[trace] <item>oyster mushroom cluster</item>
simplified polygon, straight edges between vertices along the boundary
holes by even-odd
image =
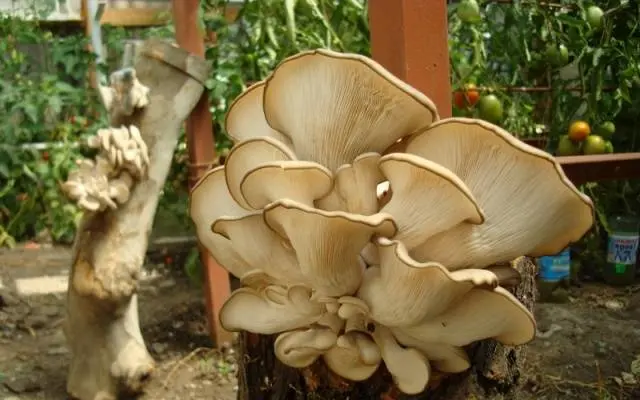
[[[593,225],[593,203],[570,183],[553,157],[523,143],[497,126],[479,120],[458,118],[440,119],[432,101],[367,57],[324,50],[306,51],[282,61],[266,80],[251,86],[230,106],[225,128],[235,142],[224,166],[213,169],[196,185],[191,196],[190,212],[200,241],[223,267],[242,280],[243,287],[234,291],[221,311],[221,324],[228,330],[277,335],[274,352],[283,363],[303,369],[321,357],[332,371],[349,380],[366,380],[383,362],[401,391],[411,394],[425,390],[432,368],[453,374],[469,368],[470,361],[462,346],[490,337],[508,345],[525,344],[535,336],[535,319],[523,305],[503,287],[491,267],[523,256],[553,255],[581,237]],[[390,188],[385,196],[378,195],[384,185]]]
[[[114,209],[128,201],[134,180],[143,178],[146,174],[149,162],[148,149],[137,127],[133,126],[123,127],[101,129],[87,140],[88,146],[100,151],[94,160],[83,159],[78,162],[78,168],[70,173],[66,182],[61,185],[63,192],[81,208],[88,211],[102,211],[108,208]]]
[[[140,109],[146,107],[149,103],[149,88],[145,86],[137,79],[137,75],[135,69],[131,68],[124,68],[114,72],[110,76],[110,86],[100,86],[99,90],[106,108],[112,115],[131,116],[136,109]]]

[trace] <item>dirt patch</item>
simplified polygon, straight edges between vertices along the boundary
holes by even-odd
[[[64,312],[64,292],[59,290],[58,281],[63,281],[70,262],[69,249],[51,249],[0,251],[0,400],[39,399],[55,400],[66,399],[65,382],[69,355],[61,329]],[[143,400],[217,399],[222,400],[235,399],[235,369],[232,350],[222,353],[212,350],[204,316],[204,305],[201,291],[188,282],[178,267],[170,269],[160,265],[149,265],[140,293],[140,315],[143,333],[151,354],[157,362],[157,370]],[[26,289],[36,293],[44,283],[54,282],[51,294],[19,295],[20,290]]]
[[[631,363],[640,352],[640,287],[615,289],[597,284],[571,289],[570,302],[563,304],[538,304],[537,313],[539,336],[529,347],[527,368],[522,377],[528,391],[517,400],[640,399],[640,390],[631,371]],[[64,385],[69,356],[61,330],[64,300],[64,287],[58,287],[64,280],[69,263],[70,251],[62,248],[0,251],[0,400],[37,399],[66,399]],[[220,353],[212,350],[205,323],[203,297],[199,289],[190,284],[180,268],[149,264],[140,295],[140,314],[143,332],[151,353],[159,365],[144,400],[213,399],[222,400],[235,399],[235,367],[231,350]],[[43,283],[55,293],[36,294]],[[33,289],[30,295],[20,295],[19,291]]]

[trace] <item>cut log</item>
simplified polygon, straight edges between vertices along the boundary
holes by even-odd
[[[471,369],[463,373],[448,376],[440,375],[433,376],[429,387],[423,394],[411,396],[402,395],[395,387],[391,377],[383,366],[367,381],[355,383],[346,381],[332,373],[319,361],[308,368],[299,370],[288,367],[277,360],[274,354],[272,337],[243,333],[239,342],[239,387],[238,400],[249,400],[348,399],[380,399],[384,400],[401,399],[429,400],[516,399],[522,381],[521,372],[525,358],[526,346],[510,347],[502,345],[492,340],[488,340],[469,346],[468,351],[473,364]],[[533,309],[536,293],[535,277],[536,267],[530,259],[522,257],[514,261],[515,268],[520,272],[522,279],[512,292],[529,310]]]
[[[134,180],[127,201],[115,208],[109,207],[104,210],[86,211],[79,227],[74,246],[67,301],[67,314],[64,328],[72,357],[66,389],[72,397],[82,400],[103,400],[119,398],[121,394],[140,392],[153,370],[153,361],[144,344],[138,321],[136,290],[158,201],[172,162],[174,151],[179,139],[181,125],[203,93],[208,67],[205,60],[165,42],[150,40],[143,45],[140,57],[135,66],[135,75],[141,84],[148,89],[148,104],[143,108],[135,108],[132,113],[126,112],[128,103],[112,109],[111,127],[136,126],[148,150],[149,159],[144,176]],[[121,93],[113,92],[112,102],[129,100]]]

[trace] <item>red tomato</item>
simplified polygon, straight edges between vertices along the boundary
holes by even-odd
[[[480,95],[476,88],[475,84],[467,84],[464,91],[460,90],[454,92],[454,103],[457,108],[462,110],[470,108],[474,106],[479,101]]]

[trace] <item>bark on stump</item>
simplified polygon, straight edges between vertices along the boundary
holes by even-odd
[[[431,378],[430,386],[423,394],[410,396],[403,395],[397,391],[388,372],[382,366],[368,381],[356,383],[349,382],[329,372],[321,361],[304,370],[297,370],[286,366],[275,358],[273,347],[274,337],[260,336],[243,332],[239,345],[239,387],[238,400],[299,400],[303,399],[324,400],[356,399],[371,400],[391,400],[395,399],[432,400],[510,399],[517,400],[519,387],[522,382],[521,371],[525,361],[526,346],[506,347],[490,339],[467,347],[473,367],[466,372],[449,376],[435,375]],[[521,282],[511,292],[532,312],[535,302],[536,292],[535,277],[536,267],[530,259],[522,257],[514,261],[514,265],[521,275]]]
[[[118,398],[122,393],[137,392],[142,389],[153,369],[153,361],[146,348],[139,328],[136,292],[139,276],[143,263],[159,197],[170,168],[182,124],[204,91],[204,82],[208,74],[208,65],[203,59],[162,41],[152,40],[143,43],[135,69],[138,80],[149,89],[149,104],[128,116],[111,114],[111,127],[136,125],[149,151],[148,175],[133,185],[128,201],[117,208],[98,212],[86,212],[78,229],[74,246],[67,299],[67,313],[64,329],[72,356],[67,386],[70,396],[83,400],[110,400]]]

